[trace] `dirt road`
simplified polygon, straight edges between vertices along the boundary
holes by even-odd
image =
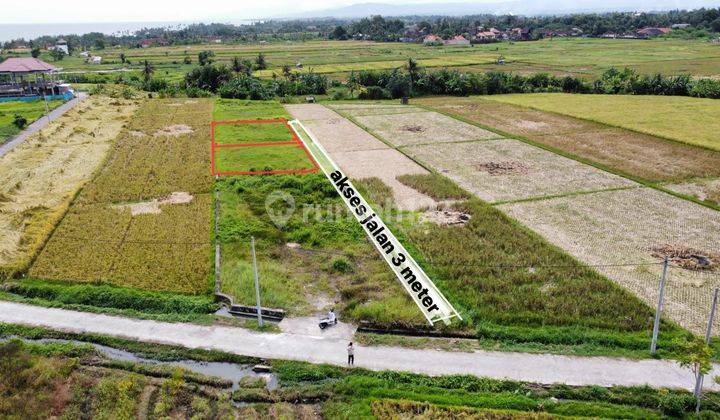
[[[617,358],[595,357],[582,357],[477,351],[472,353],[409,349],[396,347],[374,347],[356,346],[356,366],[376,370],[391,370],[412,372],[432,375],[463,374],[545,383],[564,383],[572,385],[649,385],[654,387],[693,388],[692,374],[671,361],[651,360],[637,361]],[[318,329],[315,335],[261,333],[239,328],[141,320],[36,306],[0,301],[0,322],[45,327],[71,332],[104,334],[142,341],[209,349],[263,358],[305,361],[343,366],[346,361],[346,340],[331,336],[324,337]],[[707,388],[720,389],[709,377],[705,382]],[[720,367],[716,366],[710,377],[720,375]]]

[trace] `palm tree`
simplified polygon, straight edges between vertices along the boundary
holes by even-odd
[[[244,64],[240,57],[233,57],[232,59],[231,66],[232,70],[236,73],[239,73],[244,72],[245,68]]]
[[[410,80],[410,93],[411,95],[414,88],[414,84],[417,79],[417,76],[421,69],[417,61],[412,58],[408,58],[408,61],[406,65],[406,69],[408,73]]]
[[[154,66],[148,60],[144,60],[143,64],[143,68],[141,72],[143,76],[145,83],[147,84],[151,78],[155,70]]]

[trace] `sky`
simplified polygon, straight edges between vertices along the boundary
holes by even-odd
[[[91,0],[31,0],[27,1],[11,0],[0,0],[0,4],[5,3],[0,16],[0,23],[13,24],[48,23],[62,22],[73,23],[100,22],[158,22],[162,21],[173,22],[218,20],[227,21],[286,15],[308,11],[340,7],[363,2],[369,2],[369,0],[257,0],[128,0],[105,1]],[[436,3],[446,2],[449,0],[371,0],[374,2],[396,4],[429,2]]]
[[[4,6],[0,15],[0,24],[76,23],[137,22],[181,22],[185,23],[202,22],[242,23],[242,19],[252,19],[287,16],[304,12],[337,8],[359,3],[382,3],[386,4],[470,2],[475,3],[496,3],[504,0],[121,0],[109,1],[87,0],[0,0],[0,6]],[[582,3],[588,6],[597,6],[605,4],[607,0],[545,0],[549,5],[556,1],[563,3]],[[613,4],[639,4],[652,5],[655,0],[613,0]],[[685,1],[713,5],[717,0],[673,0],[681,8]]]

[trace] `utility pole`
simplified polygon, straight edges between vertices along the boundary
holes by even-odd
[[[705,338],[705,342],[709,347],[711,336],[712,326],[714,319],[718,298],[718,293],[719,289],[715,288],[714,292],[710,314],[706,331]],[[703,381],[704,375],[698,374],[694,393],[696,400],[696,414],[698,414],[700,410],[700,400],[702,391]]]
[[[259,284],[258,272],[257,265],[255,247],[255,241],[254,236],[251,239],[251,247],[253,264],[254,278],[255,289],[256,295],[257,313],[258,323],[261,328],[263,325],[263,321],[261,311],[260,295]]]
[[[651,346],[651,355],[655,355],[656,353],[657,342],[662,309],[664,297],[664,291],[666,283],[668,268],[669,261],[667,255],[664,260],[662,275],[660,285],[659,294],[656,312],[654,322]]]

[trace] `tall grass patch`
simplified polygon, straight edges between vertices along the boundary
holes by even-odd
[[[366,239],[362,228],[347,211],[336,191],[322,174],[303,175],[270,175],[227,177],[220,178],[216,183],[222,204],[219,232],[223,253],[222,281],[223,291],[234,296],[242,303],[254,303],[254,295],[249,244],[251,236],[256,238],[263,305],[279,307],[298,315],[320,310],[334,302],[342,318],[353,319],[420,321],[420,314],[401,288],[394,276]],[[284,198],[276,201],[271,194],[281,190]],[[269,212],[278,215],[285,215],[285,219],[270,218]]]

